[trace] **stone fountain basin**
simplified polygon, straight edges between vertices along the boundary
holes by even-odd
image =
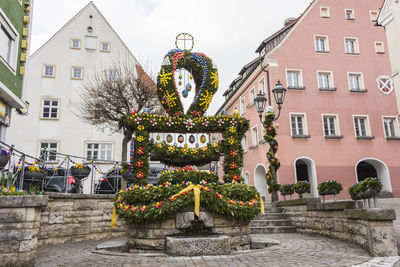
[[[166,251],[168,255],[175,256],[193,256],[216,255],[226,255],[231,253],[230,237],[225,235],[215,235],[211,236],[205,236],[201,237],[191,236],[166,236]]]

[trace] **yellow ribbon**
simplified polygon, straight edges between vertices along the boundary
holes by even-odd
[[[172,196],[171,198],[176,199],[174,198],[178,197],[184,193],[193,190],[194,192],[194,204],[195,208],[194,211],[197,216],[200,217],[199,215],[200,203],[200,190],[202,186],[198,185],[189,185],[189,186],[183,189],[178,193]]]
[[[116,212],[116,208],[114,205],[113,211],[111,223],[111,227],[114,228],[115,228],[115,227],[117,220],[118,217]]]
[[[261,195],[260,196],[260,202],[261,214],[265,214],[264,206],[263,201]]]

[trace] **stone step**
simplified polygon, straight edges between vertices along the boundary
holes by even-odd
[[[251,221],[250,225],[251,227],[268,226],[291,226],[291,222],[289,220],[283,219],[276,219],[272,220],[255,220]]]
[[[260,220],[277,219],[287,219],[287,215],[282,213],[267,213],[265,214],[259,214],[256,218],[256,220]]]
[[[270,207],[266,208],[264,206],[264,212],[267,213],[280,213],[282,212],[282,208],[273,207],[269,208]]]
[[[263,234],[282,233],[292,233],[296,232],[296,227],[294,226],[267,226],[265,227],[262,226],[258,227],[250,227],[251,233],[254,234]]]

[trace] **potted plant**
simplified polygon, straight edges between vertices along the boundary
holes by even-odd
[[[367,178],[360,183],[361,190],[366,198],[374,198],[378,196],[382,188],[382,184],[378,178]]]
[[[310,193],[311,184],[307,181],[298,181],[297,183],[293,185],[294,187],[295,192],[299,195],[299,198],[302,198],[304,193]]]
[[[122,169],[121,168],[120,174],[121,172],[122,178],[126,181],[133,181],[134,177],[134,175],[130,167],[130,164],[128,163],[121,163],[120,165]]]
[[[46,172],[42,169],[33,165],[29,166],[24,168],[24,180],[29,181],[39,181],[41,182],[45,176]]]
[[[71,175],[78,179],[82,179],[87,177],[90,173],[91,172],[91,168],[86,164],[85,163],[79,164],[80,163],[76,163],[70,168],[71,174]]]
[[[5,167],[9,160],[10,156],[9,152],[7,150],[1,149],[0,158],[0,169],[3,169]]]
[[[350,195],[352,200],[356,200],[354,201],[360,200],[365,198],[364,194],[361,190],[360,184],[352,184],[348,189],[348,191]]]
[[[322,195],[323,199],[323,202],[325,202],[325,195],[334,195],[334,201],[336,201],[336,194],[337,194],[343,190],[343,189],[342,185],[338,182],[334,180],[328,180],[330,181],[320,183],[318,186],[318,190],[320,195]]]
[[[282,196],[284,196],[284,200],[287,200],[285,199],[286,195],[290,195],[290,199],[291,197],[294,192],[294,188],[293,184],[287,184],[285,185],[281,185],[279,189],[279,192],[280,190]]]

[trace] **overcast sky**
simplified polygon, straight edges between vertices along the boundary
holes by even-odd
[[[241,68],[257,56],[254,51],[263,40],[282,27],[285,19],[289,17],[298,17],[312,0],[167,0],[95,0],[93,1],[135,56],[142,62],[149,60],[154,69],[158,72],[163,56],[174,47],[175,38],[178,33],[185,32],[191,33],[195,39],[194,51],[203,52],[213,59],[219,69],[220,84],[218,92],[207,114],[213,114],[223,102],[222,94],[236,77]],[[34,5],[31,54],[35,51],[80,10],[90,1],[84,0],[35,0]]]

